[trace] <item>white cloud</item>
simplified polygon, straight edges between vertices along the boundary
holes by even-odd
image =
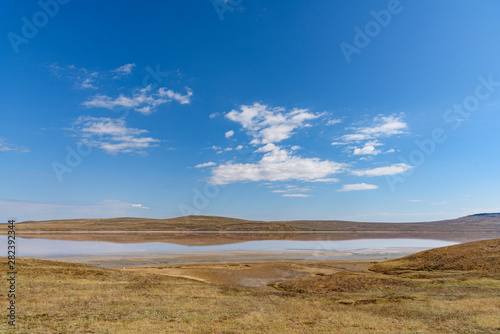
[[[0,137],[0,152],[4,152],[13,151],[20,153],[25,153],[30,152],[30,150],[22,146],[17,145],[9,142],[5,139]]]
[[[307,109],[294,109],[288,112],[282,107],[274,108],[257,103],[252,105],[241,105],[238,110],[233,110],[226,114],[225,117],[240,124],[253,139],[250,144],[257,145],[262,145],[253,152],[264,154],[260,161],[253,163],[242,163],[226,162],[212,169],[212,176],[208,179],[211,184],[226,184],[238,182],[257,181],[277,181],[292,180],[322,182],[332,182],[338,179],[326,178],[332,174],[339,173],[345,169],[346,165],[332,161],[315,158],[303,158],[290,153],[301,148],[295,144],[289,151],[275,144],[291,137],[296,129],[311,126],[307,121],[316,119],[322,115],[309,113]],[[307,190],[297,188],[294,192],[301,192]],[[287,188],[287,194],[293,191]],[[244,148],[240,145],[236,149]]]
[[[116,78],[118,78],[131,74],[135,66],[136,66],[135,63],[129,63],[131,64],[126,64],[117,68],[113,70],[111,71],[115,73],[116,73],[115,79]]]
[[[306,122],[320,117],[320,115],[309,113],[307,109],[300,109],[296,108],[287,113],[284,108],[280,107],[273,108],[259,103],[255,103],[252,105],[244,105],[240,106],[240,110],[232,110],[224,116],[229,119],[240,124],[244,129],[248,130],[249,134],[254,137],[251,144],[264,144],[280,142],[291,137],[295,129],[310,126]]]
[[[407,133],[408,125],[402,119],[403,116],[397,116],[393,115],[389,116],[376,116],[370,126],[349,128],[355,132],[347,134],[337,138],[337,141],[332,142],[331,145],[343,145],[351,143],[357,143],[365,141],[362,147],[354,147],[353,155],[374,156],[384,153],[390,153],[394,152],[394,149],[390,149],[384,152],[376,147],[384,145],[379,140],[395,135],[399,135]],[[347,147],[347,149],[352,149],[352,147]]]
[[[181,104],[188,104],[190,103],[190,99],[193,94],[191,89],[189,87],[185,87],[187,92],[185,96],[172,90],[162,87],[158,89],[158,92],[161,98],[162,97],[167,96],[170,100],[174,100],[180,103]]]
[[[202,168],[214,166],[217,164],[214,162],[206,162],[208,163],[204,163],[196,165],[195,168]]]
[[[331,119],[333,120],[329,120],[327,123],[327,125],[336,125],[334,124],[342,123],[342,119]]]
[[[414,167],[403,163],[398,163],[400,164],[395,164],[390,166],[384,167],[380,167],[372,169],[354,171],[350,172],[354,175],[359,176],[375,176],[394,175],[403,173],[409,170]]]
[[[217,112],[213,112],[215,113],[211,113],[209,116],[210,119],[212,119],[217,117],[221,114]]]
[[[381,146],[382,144],[376,141],[371,141],[366,143],[365,143],[363,147],[361,148],[355,148],[353,154],[356,155],[377,155],[383,152],[377,149],[376,150],[376,146]]]
[[[387,137],[400,134],[405,134],[408,127],[407,123],[402,120],[402,117],[394,116],[383,116],[375,117],[372,125],[365,127],[354,128],[355,132],[354,134],[349,134],[341,137],[345,141],[357,141],[370,139],[382,137]]]
[[[235,149],[235,150],[239,150],[243,149],[243,145],[238,145]]]
[[[131,204],[131,207],[135,208],[148,209],[150,208],[145,206],[144,206],[141,204]]]
[[[82,103],[86,108],[103,108],[112,110],[117,107],[123,107],[135,110],[144,114],[149,114],[155,110],[158,106],[174,100],[182,104],[186,104],[190,103],[190,98],[193,94],[190,88],[186,87],[187,92],[185,96],[163,87],[159,88],[155,93],[152,89],[150,84],[149,86],[138,90],[131,96],[129,97],[121,95],[115,98],[102,94],[98,94],[92,97],[88,100]]]
[[[261,147],[256,150],[255,149],[255,153],[260,153],[273,151],[279,149],[279,146],[276,145],[271,143],[269,143]]]
[[[310,182],[318,182],[331,183],[335,183],[341,181],[337,178],[317,178],[319,179],[309,180],[307,181]]]
[[[146,149],[157,146],[160,140],[144,136],[148,131],[146,130],[126,127],[125,120],[121,119],[102,118],[98,118],[87,116],[80,116],[73,124],[72,130],[77,134],[81,142],[101,149],[110,154],[125,153],[131,153],[146,154]]]
[[[306,192],[311,190],[310,188],[300,187],[298,187],[294,185],[286,185],[284,189],[273,190],[272,192],[282,194],[281,196],[284,197],[303,197],[303,198],[307,197],[311,197],[311,195],[303,194],[303,192]]]
[[[338,190],[339,191],[345,192],[350,191],[369,190],[377,189],[379,187],[378,186],[370,184],[362,183],[359,183],[355,184],[349,184],[343,185],[342,189]]]
[[[97,89],[97,88],[94,84],[95,78],[97,73],[96,72],[92,72],[88,77],[83,79],[83,80],[80,84],[79,88],[86,89]]]
[[[422,200],[414,199],[410,200],[408,201],[410,202],[417,203],[424,202]]]
[[[372,137],[368,135],[364,134],[361,134],[357,133],[359,134],[350,134],[342,136],[341,139],[345,141],[345,142],[360,141],[371,139]]]
[[[298,129],[313,126],[308,122],[324,115],[314,114],[305,109],[296,108],[289,111],[282,107],[272,107],[258,103],[250,105],[242,105],[225,114],[226,118],[240,124],[252,138],[250,144],[259,146],[254,150],[255,154],[263,154],[261,159],[251,163],[246,162],[240,163],[233,161],[220,163],[212,169],[212,175],[208,178],[208,182],[214,184],[228,184],[237,182],[284,181],[321,182],[328,183],[339,182],[339,179],[331,176],[348,170],[348,164],[314,158],[304,158],[295,153],[301,147],[297,145],[291,145],[289,150],[279,143],[291,137]],[[354,132],[340,137],[331,145],[348,145],[345,150],[352,150],[353,154],[363,156],[370,159],[377,155],[390,152],[395,150],[382,150],[377,147],[384,145],[380,142],[382,138],[405,133],[407,128],[406,123],[397,116],[381,116],[375,117],[371,126],[352,128]],[[362,176],[371,176],[392,175],[402,173],[413,167],[402,163],[389,166],[363,170],[350,171],[353,175]],[[341,191],[362,190],[379,188],[374,185],[361,183],[344,186]],[[304,195],[302,190],[298,189],[294,190],[288,189],[275,189],[274,192],[286,195]],[[231,130],[225,133],[226,138],[233,136],[235,131]],[[340,119],[328,121],[329,125],[340,123]],[[219,153],[225,151],[219,147],[213,147]],[[353,142],[357,143],[356,147],[352,147]]]
[[[295,180],[310,181],[324,178],[329,175],[341,172],[346,166],[343,164],[317,158],[303,158],[291,155],[284,149],[277,147],[276,148],[264,154],[263,158],[256,163],[228,163],[217,166],[212,171],[213,175],[209,178],[209,182],[213,184],[226,184],[245,181],[272,181]]]

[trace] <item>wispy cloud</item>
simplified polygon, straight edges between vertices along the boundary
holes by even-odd
[[[126,64],[114,69],[105,71],[92,70],[82,67],[78,67],[74,65],[62,66],[55,64],[50,65],[49,68],[52,74],[60,78],[64,77],[73,83],[74,87],[78,89],[99,89],[99,83],[103,80],[119,79],[132,73],[135,66],[134,62],[129,64]]]
[[[376,189],[379,187],[378,186],[370,184],[362,183],[359,183],[355,184],[346,184],[339,190],[337,191],[346,192],[351,191],[370,190]]]
[[[181,104],[190,104],[190,99],[193,94],[190,88],[186,87],[186,94],[184,95],[162,87],[154,91],[149,84],[149,86],[141,89],[139,89],[130,96],[120,95],[114,98],[103,94],[98,94],[92,97],[88,100],[82,103],[86,108],[103,108],[111,110],[118,107],[122,107],[135,110],[144,114],[151,114],[158,106],[175,100]]]
[[[401,116],[396,116],[378,116],[374,118],[373,122],[370,126],[354,128],[353,127],[354,133],[345,135],[340,138],[348,142],[354,141],[369,140],[383,137],[387,137],[406,133],[408,127],[407,123],[403,121]]]
[[[319,179],[309,180],[307,181],[310,182],[316,182],[331,183],[335,183],[341,181],[337,178],[317,178]]]
[[[195,168],[204,168],[214,166],[217,164],[214,162],[206,162],[208,163],[204,163],[196,165]]]
[[[58,78],[64,77],[69,80],[73,82],[74,87],[78,89],[98,89],[96,82],[99,76],[99,72],[77,67],[74,65],[65,66],[61,66],[54,64],[49,66],[49,68],[55,76],[60,77]]]
[[[232,130],[228,131],[225,133],[225,138],[229,138],[233,136],[234,135],[234,131]]]
[[[328,121],[327,124],[328,125],[333,125],[338,124],[343,122],[342,119],[332,119]]]
[[[394,175],[403,173],[409,170],[413,167],[403,163],[398,163],[400,164],[395,164],[390,166],[374,168],[374,169],[359,170],[355,171],[351,171],[352,174],[358,176],[377,176]]]
[[[132,209],[133,208],[148,209],[150,208],[145,206],[144,206],[141,204],[131,204]]]
[[[110,72],[112,72],[116,74],[114,77],[115,78],[122,78],[120,77],[126,76],[132,73],[133,70],[136,65],[135,63],[129,63],[131,64],[126,64],[115,69]]]
[[[25,153],[30,152],[30,150],[22,146],[11,143],[5,139],[0,137],[0,152],[5,152],[12,151],[20,153]]]
[[[394,149],[389,149],[384,152],[376,147],[378,147],[385,145],[380,141],[391,136],[406,134],[408,127],[407,123],[403,119],[403,115],[398,116],[394,115],[389,116],[378,116],[373,119],[369,125],[361,127],[354,127],[348,128],[352,132],[336,138],[331,144],[335,146],[342,145],[356,145],[354,146],[347,146],[345,150],[351,150],[352,154],[356,156],[376,156],[382,153],[390,153],[394,152]],[[360,158],[363,159],[367,159],[364,157]]]
[[[146,154],[146,149],[157,146],[160,140],[145,136],[144,135],[149,132],[146,130],[126,127],[125,120],[121,119],[102,118],[98,118],[87,116],[80,116],[73,124],[72,130],[79,137],[81,142],[101,149],[110,154],[125,153],[135,153],[143,155]]]
[[[310,188],[304,187],[300,187],[293,185],[286,185],[285,184],[284,189],[275,189],[270,192],[282,194],[281,196],[284,197],[311,197],[311,195],[304,194],[302,193],[307,192],[311,190]],[[281,187],[283,186],[268,186],[270,188]]]

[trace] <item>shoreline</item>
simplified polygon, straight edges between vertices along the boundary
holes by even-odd
[[[190,265],[215,265],[241,263],[247,264],[289,262],[297,263],[308,262],[375,262],[398,258],[429,249],[424,247],[371,249],[327,250],[306,250],[302,251],[292,250],[243,250],[223,251],[219,250],[209,251],[191,251],[187,252],[175,251],[132,253],[127,252],[115,253],[61,255],[27,256],[22,258],[31,258],[91,265],[107,268],[123,268],[169,266]]]

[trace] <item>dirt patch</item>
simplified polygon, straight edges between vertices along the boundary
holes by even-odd
[[[175,266],[147,268],[125,268],[121,270],[129,271],[151,273],[175,277],[182,277],[208,283],[221,285],[270,288],[268,285],[283,281],[293,280],[306,277],[330,275],[341,272],[366,272],[371,263],[359,262],[319,263],[302,263],[281,262],[277,263],[250,263],[206,265],[195,265]]]

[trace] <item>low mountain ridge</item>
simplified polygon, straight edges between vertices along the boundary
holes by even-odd
[[[263,221],[256,221],[233,218],[212,216],[188,216],[166,219],[136,218],[129,217],[102,219],[79,219],[36,221],[28,221],[16,223],[16,231],[143,231],[210,231],[233,232],[237,231],[252,232],[272,232],[276,231],[287,232],[309,232],[326,231],[362,233],[371,232],[476,232],[484,233],[489,232],[500,233],[500,213],[486,213],[467,216],[455,219],[417,223],[372,223],[334,220]],[[0,229],[6,230],[8,226],[4,224]]]

